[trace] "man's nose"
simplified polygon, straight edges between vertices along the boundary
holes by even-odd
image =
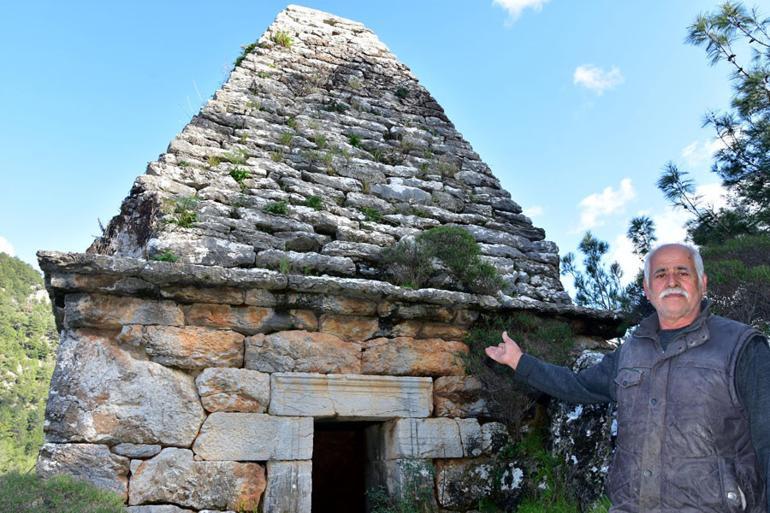
[[[671,273],[667,273],[667,285],[670,287],[678,285],[678,282],[677,277],[678,279],[677,273],[673,272],[669,272]]]

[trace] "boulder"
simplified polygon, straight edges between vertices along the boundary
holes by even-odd
[[[270,375],[247,369],[229,368],[208,368],[198,375],[195,381],[203,406],[209,412],[223,411],[263,413],[269,403],[270,389]]]
[[[246,338],[245,367],[262,372],[319,372],[340,374],[349,373],[359,373],[361,368],[361,348],[359,344],[344,341],[335,335],[325,333],[300,331],[284,331],[267,335],[261,334]]]
[[[85,442],[156,444],[183,446],[191,445],[205,417],[192,377],[150,361],[135,358],[112,340],[99,334],[82,331],[63,331],[57,355],[57,363],[51,382],[51,393],[47,404],[45,430],[47,442]]]
[[[77,479],[87,481],[100,488],[115,492],[125,500],[127,496],[128,490],[129,459],[111,453],[107,446],[98,444],[59,444],[45,443],[41,449],[38,458],[36,468],[37,473],[40,477],[47,478],[61,474],[67,474]]]
[[[167,448],[153,458],[143,462],[136,469],[132,476],[128,502],[131,506],[155,503],[172,503],[194,509],[203,509],[251,511],[256,510],[266,486],[265,470],[261,465],[254,463],[241,463],[226,461],[195,461],[191,450],[176,448]]]

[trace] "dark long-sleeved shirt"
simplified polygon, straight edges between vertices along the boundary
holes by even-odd
[[[735,379],[735,383],[739,398],[749,418],[752,444],[755,450],[766,485],[768,500],[767,511],[770,512],[770,345],[764,337],[756,336],[746,344],[738,358]],[[520,360],[515,375],[518,380],[561,400],[573,403],[598,403],[615,401],[615,391],[614,380],[617,374],[618,350],[608,354],[596,365],[576,373],[567,368],[549,364],[525,353]],[[660,340],[664,350],[667,344],[679,330],[668,332],[660,331]]]

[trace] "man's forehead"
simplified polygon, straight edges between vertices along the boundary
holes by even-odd
[[[675,246],[663,248],[653,255],[651,268],[655,271],[660,270],[664,270],[668,268],[683,269],[694,269],[694,263],[691,255],[686,249]]]

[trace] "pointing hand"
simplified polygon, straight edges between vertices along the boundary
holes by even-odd
[[[523,352],[517,343],[508,336],[507,332],[502,332],[502,342],[496,346],[490,346],[485,348],[485,352],[490,358],[499,363],[509,366],[515,370],[521,357]]]

